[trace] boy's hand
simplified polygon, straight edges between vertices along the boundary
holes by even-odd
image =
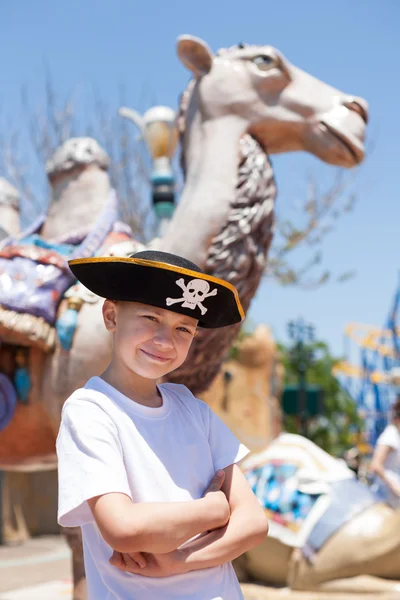
[[[130,571],[130,568],[142,569],[146,567],[147,562],[145,557],[143,553],[138,552],[127,554],[118,552],[114,550],[113,554],[109,560],[110,564],[124,571]]]
[[[214,511],[217,520],[219,521],[218,528],[225,526],[230,518],[230,508],[229,503],[225,495],[221,490],[223,484],[225,479],[225,474],[224,470],[218,470],[214,475],[209,486],[205,491],[204,496],[210,503],[210,510]]]
[[[172,552],[158,555],[137,553],[128,554],[115,551],[110,559],[109,563],[123,571],[147,577],[152,577],[161,578],[184,573],[186,571],[181,551],[177,550]],[[136,556],[138,555],[145,560],[145,566],[140,567]]]

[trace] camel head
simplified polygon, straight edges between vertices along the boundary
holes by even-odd
[[[214,55],[206,43],[200,39],[186,35],[178,38],[177,50],[180,60],[193,73],[196,82],[193,91],[197,98],[203,121],[217,120],[230,116],[242,121],[247,131],[270,153],[278,153],[303,150],[311,153],[328,163],[345,167],[353,167],[364,159],[364,138],[369,109],[365,100],[341,92],[315,78],[291,64],[280,52],[271,46],[243,45],[221,50]]]

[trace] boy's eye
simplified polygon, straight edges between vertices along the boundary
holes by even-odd
[[[144,318],[151,320],[155,322],[157,322],[157,318],[153,316],[149,315],[144,315]]]
[[[191,334],[192,333],[191,331],[184,327],[181,327],[177,328],[181,331],[183,331],[183,332]]]

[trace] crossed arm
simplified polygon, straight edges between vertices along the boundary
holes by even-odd
[[[250,488],[240,469],[236,464],[225,469],[225,478],[221,489],[225,494],[229,504],[231,514],[229,522],[223,527],[209,532],[204,536],[185,545],[181,549],[184,570],[188,571],[202,569],[217,566],[233,560],[251,548],[261,543],[265,538],[268,532],[268,523],[263,510]]]
[[[89,504],[99,529],[105,540],[115,550],[110,562],[117,568],[150,577],[161,577],[220,565],[232,560],[252,547],[262,542],[268,531],[268,524],[263,511],[240,470],[236,465],[231,465],[220,475],[216,474],[203,499],[179,503],[158,503],[134,504],[128,497],[121,494],[110,494],[91,499]],[[203,535],[192,541],[187,541],[199,534]]]

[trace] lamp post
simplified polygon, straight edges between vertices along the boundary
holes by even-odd
[[[145,142],[148,151],[152,159],[152,169],[151,178],[153,207],[159,221],[159,234],[162,235],[175,210],[175,179],[171,163],[178,141],[178,135],[175,112],[171,108],[164,106],[155,106],[141,115],[135,110],[125,107],[119,108],[119,114],[133,122],[138,128]]]
[[[293,342],[293,346],[290,352],[290,358],[298,377],[298,403],[301,434],[307,436],[308,411],[307,404],[307,371],[313,359],[313,351],[305,345],[310,344],[315,338],[315,332],[314,327],[310,324],[305,322],[301,317],[294,321],[289,321],[288,326],[288,333],[290,338]]]

